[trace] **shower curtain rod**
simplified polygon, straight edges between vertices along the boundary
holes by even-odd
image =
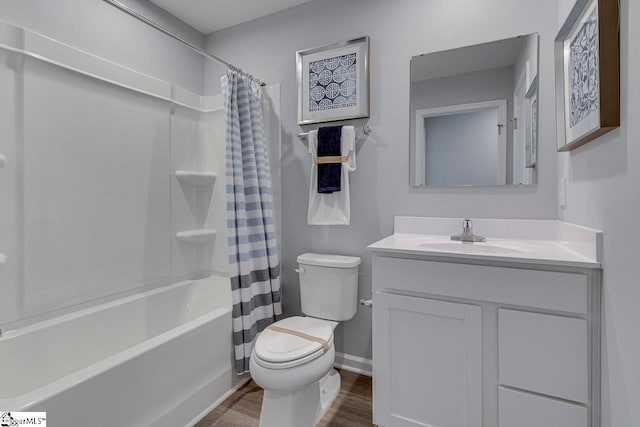
[[[246,73],[229,63],[207,52],[188,41],[180,37],[161,25],[151,20],[145,16],[137,12],[126,5],[116,0],[101,0],[137,19],[174,39],[188,47],[194,51],[209,59],[213,60],[227,67],[240,72],[257,80],[261,86],[265,86],[266,84],[260,80]]]

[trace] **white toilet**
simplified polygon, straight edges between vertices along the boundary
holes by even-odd
[[[357,308],[358,267],[361,261],[359,257],[306,253],[297,257],[300,286],[301,308],[306,317],[297,316],[280,320],[261,333],[255,343],[250,362],[250,372],[255,382],[264,389],[264,394],[259,427],[313,427],[322,418],[337,396],[340,389],[340,378],[338,372],[332,368],[335,356],[333,332],[339,321],[349,320],[355,315]]]

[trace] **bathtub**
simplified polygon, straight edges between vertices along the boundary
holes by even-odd
[[[0,338],[0,411],[46,411],[49,425],[71,427],[129,426],[134,427],[180,427],[193,425],[228,394],[239,381],[233,371],[231,302],[229,278],[215,277],[200,280],[181,282],[41,322],[7,333]]]

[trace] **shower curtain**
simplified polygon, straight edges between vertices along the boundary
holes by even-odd
[[[260,84],[255,79],[235,69],[229,69],[221,79],[223,93],[226,130],[226,188],[229,265],[232,289],[233,319],[236,371],[239,375],[249,370],[249,361],[254,341],[258,333],[281,317],[280,269],[277,251],[276,231],[273,216],[272,191],[268,153],[265,138]]]

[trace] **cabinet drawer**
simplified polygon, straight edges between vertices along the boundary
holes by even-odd
[[[588,427],[588,412],[586,407],[579,405],[562,402],[553,399],[507,389],[499,387],[499,427]]]
[[[585,320],[505,309],[498,309],[499,362],[499,384],[505,385],[583,403],[588,403],[588,359],[587,324]]]
[[[396,290],[488,301],[584,314],[588,309],[588,282],[585,274],[485,266],[376,256],[373,263],[374,291]]]

